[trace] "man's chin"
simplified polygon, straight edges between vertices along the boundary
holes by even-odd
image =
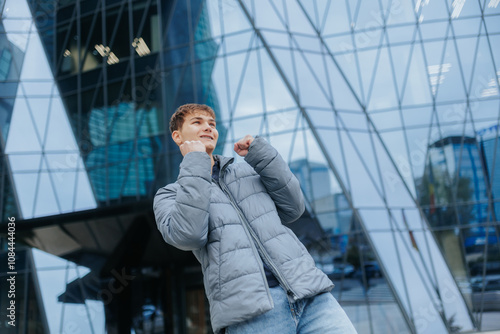
[[[215,145],[211,143],[205,143],[206,151],[209,155],[210,154],[215,150],[216,145]]]

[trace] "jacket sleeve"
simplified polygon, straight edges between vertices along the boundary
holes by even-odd
[[[166,242],[182,250],[195,250],[204,247],[207,241],[208,224],[209,214],[211,176],[210,172],[211,162],[210,157],[204,152],[191,152],[186,154],[180,166],[180,172],[176,183],[167,185],[167,186],[159,189],[155,196],[153,206],[157,226],[163,237]]]
[[[298,181],[291,171],[286,163],[279,154],[276,149],[269,144],[263,137],[256,137],[251,144],[244,160],[259,174],[261,179],[269,194],[276,204],[279,216],[284,224],[290,223],[296,220],[301,216],[305,209],[304,198]]]

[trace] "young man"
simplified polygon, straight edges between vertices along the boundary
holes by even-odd
[[[330,292],[333,287],[331,280],[315,266],[313,259],[291,230],[283,225],[299,218],[304,210],[304,202],[299,183],[277,151],[262,138],[248,135],[234,144],[234,151],[246,160],[241,163],[233,163],[234,159],[213,154],[218,137],[214,112],[209,106],[194,104],[188,104],[179,107],[172,117],[170,123],[171,136],[184,156],[177,181],[158,190],[154,200],[154,211],[158,228],[166,242],[182,250],[192,251],[201,264],[206,294],[210,304],[211,323],[215,333],[282,334],[303,333],[356,333],[350,321]]]

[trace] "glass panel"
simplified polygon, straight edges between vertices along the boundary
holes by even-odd
[[[419,27],[420,27],[420,32],[424,41],[432,39],[444,39],[449,31],[449,22],[429,22],[424,20]]]
[[[327,35],[344,32],[349,32],[351,27],[351,21],[349,18],[349,13],[347,7],[347,2],[341,1],[334,1],[330,3],[329,12],[324,15],[328,18],[324,20],[323,34]]]
[[[400,104],[400,98],[397,94],[397,86],[394,84],[392,67],[390,61],[389,53],[387,48],[381,48],[378,56],[380,57],[374,75],[369,92],[369,96],[368,109],[372,110],[385,109],[396,107]]]

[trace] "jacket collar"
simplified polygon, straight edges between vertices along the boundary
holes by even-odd
[[[215,155],[213,156],[215,160],[219,161],[219,166],[221,171],[225,169],[228,165],[234,162],[234,158],[232,157],[227,157],[219,155]]]

